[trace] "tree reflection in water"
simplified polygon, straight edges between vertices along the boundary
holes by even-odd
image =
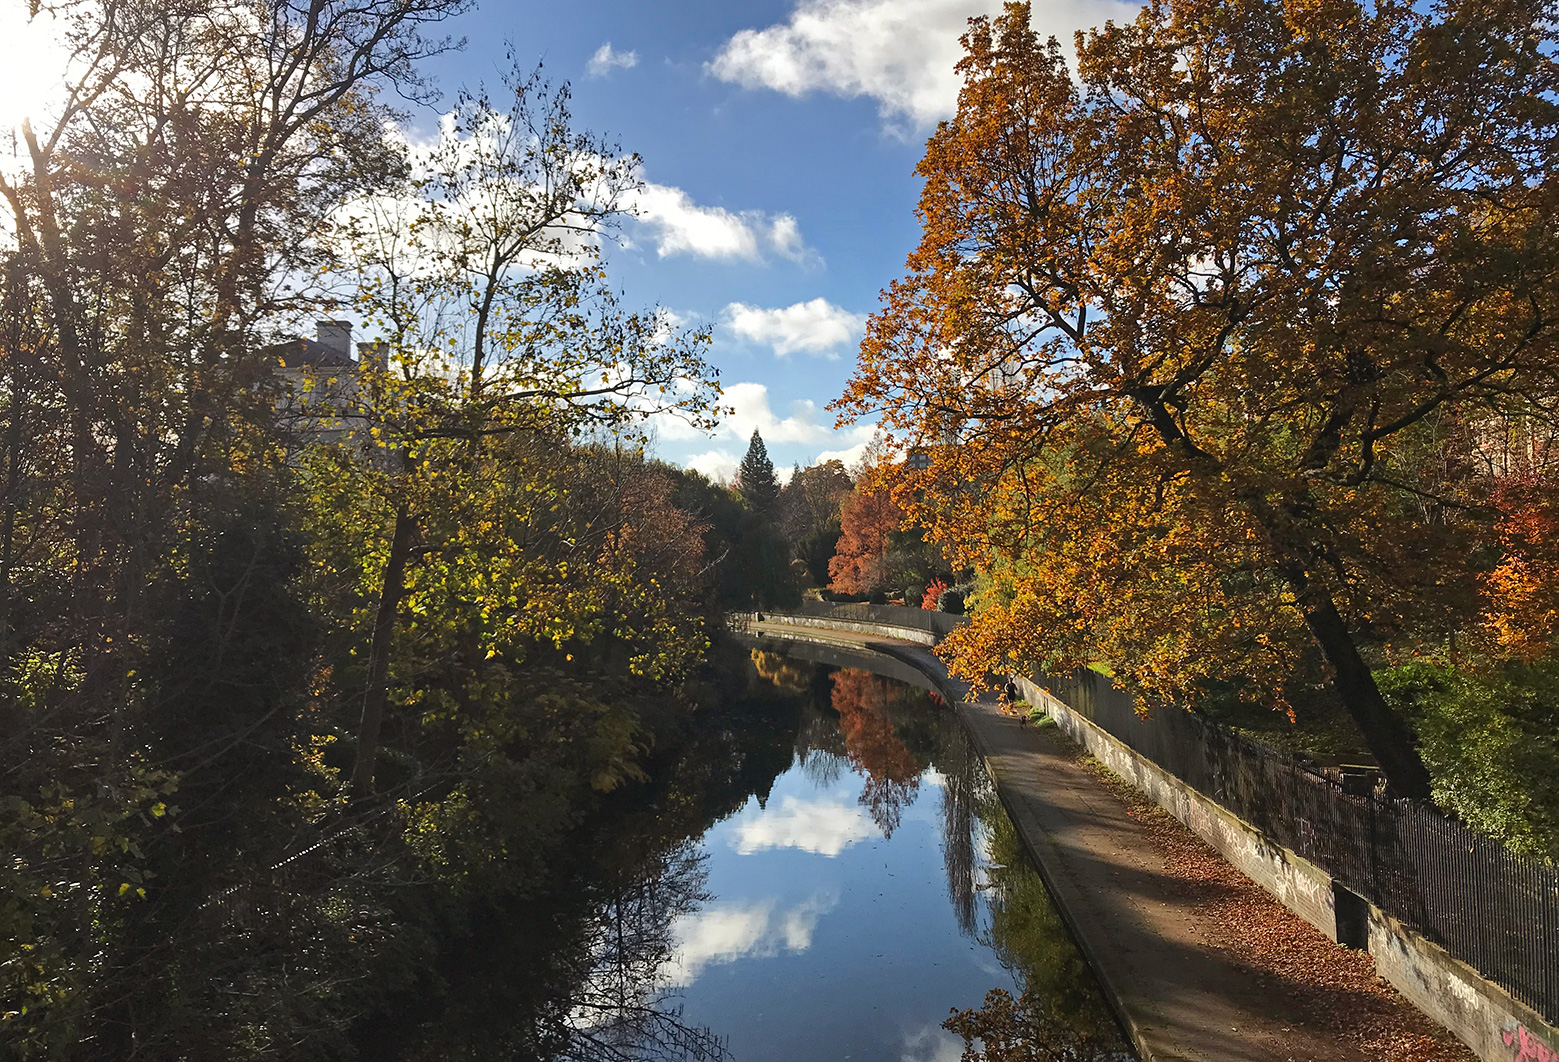
[[[976,792],[975,810],[987,833],[989,858],[984,889],[990,913],[989,929],[981,936],[1023,987],[1018,999],[1002,989],[991,989],[982,1007],[953,1013],[943,1027],[965,1039],[964,1062],[1101,1062],[1131,1058],[1122,1034],[1103,1001],[1093,975],[1070,936],[1013,823],[987,780]]]
[[[831,787],[851,765],[840,729],[835,719],[819,707],[819,702],[832,696],[826,669],[804,661],[793,660],[779,653],[755,650],[750,654],[758,677],[799,696],[799,721],[794,743],[795,758],[807,778],[820,788]]]
[[[715,1031],[687,1024],[659,974],[674,957],[676,919],[695,913],[706,900],[703,858],[695,840],[684,840],[661,850],[632,831],[692,837],[729,811],[737,794],[748,791],[763,801],[778,774],[796,764],[814,781],[828,786],[848,769],[865,776],[859,801],[887,839],[930,778],[940,791],[942,846],[949,901],[962,933],[992,950],[1022,988],[1019,996],[993,989],[981,1009],[955,1012],[943,1026],[966,1040],[965,1062],[1092,1061],[1127,1059],[1130,1053],[991,785],[980,756],[953,711],[930,694],[858,669],[833,669],[755,651],[752,673],[760,700],[766,689],[778,727],[716,729],[729,748],[689,748],[678,764],[677,771],[723,762],[741,764],[736,775],[713,787],[723,796],[679,827],[667,825],[662,807],[617,824],[623,837],[636,836],[622,862],[636,866],[617,890],[599,899],[573,954],[589,956],[576,975],[547,1057],[566,1060],[722,1059],[726,1048]],[[673,799],[691,783],[674,775],[657,783]]]
[[[952,732],[946,736],[941,745],[943,752],[938,768],[943,780],[942,793],[943,850],[949,899],[961,930],[972,938],[978,933],[977,868],[984,824],[974,812],[979,800],[989,789],[989,781],[982,761],[951,711],[943,707],[944,718],[953,720]]]
[[[809,770],[831,781],[846,763],[867,776],[860,799],[886,837],[899,825],[903,811],[915,801],[925,772],[934,771],[941,793],[941,833],[949,901],[962,933],[990,947],[1023,988],[1018,998],[994,988],[982,1008],[956,1013],[943,1026],[966,1040],[965,1062],[1034,1062],[1053,1059],[1069,1062],[1097,1062],[1131,1058],[1126,1044],[991,783],[982,760],[955,713],[935,695],[856,669],[839,669],[831,674],[830,704],[839,717],[837,729],[804,720],[797,737],[808,744],[798,750]],[[800,664],[790,663],[785,677],[798,689],[808,684]]]
[[[591,788],[588,773],[561,751],[533,750],[483,778],[480,808],[502,831],[441,837],[458,865],[497,871],[438,874],[395,841],[405,824],[385,816],[368,824],[387,836],[368,838],[346,831],[300,858],[277,862],[213,831],[161,879],[136,930],[159,963],[83,972],[81,1012],[99,1029],[124,1024],[123,1051],[74,1028],[58,1032],[59,1050],[23,1051],[0,1030],[0,1056],[32,1057],[372,1059],[378,1062],[533,1059],[572,1062],[724,1059],[727,1053],[719,1032],[685,1019],[665,972],[676,951],[678,921],[693,916],[708,899],[701,837],[715,824],[768,797],[780,775],[798,765],[825,788],[851,770],[864,776],[860,802],[887,837],[923,789],[939,788],[947,887],[959,928],[970,940],[988,940],[1058,1022],[1108,1027],[1108,1018],[1086,994],[1086,976],[1016,842],[955,713],[924,692],[860,671],[832,669],[759,653],[745,669],[743,654],[720,657],[696,705],[641,706],[645,717],[643,776],[605,794]]]
[[[866,807],[886,840],[900,824],[903,808],[912,803],[917,795],[923,767],[896,733],[889,715],[889,703],[906,701],[909,688],[866,671],[843,668],[832,675],[832,706],[839,716],[839,727],[850,763],[867,776],[859,802]]]
[[[721,1060],[728,1057],[723,1041],[711,1030],[686,1023],[661,986],[660,971],[670,960],[676,946],[671,929],[676,918],[692,913],[711,898],[705,892],[704,857],[695,841],[686,841],[657,859],[644,878],[619,892],[591,924],[586,949],[591,958],[589,974],[574,996],[566,1042],[556,1058],[573,1062],[636,1062],[653,1059]]]
[[[328,1055],[391,1062],[439,1062],[531,1059],[570,1062],[634,1062],[726,1059],[727,1053],[718,1032],[684,1020],[676,995],[662,975],[675,950],[675,923],[707,901],[701,837],[710,826],[770,792],[776,778],[790,766],[803,696],[741,671],[742,656],[727,659],[729,682],[692,711],[670,712],[643,764],[645,778],[569,808],[567,828],[557,843],[535,852],[536,874],[510,878],[497,892],[461,891],[440,904],[424,905],[425,939],[414,954],[417,974],[354,1025],[352,1051]],[[305,1043],[290,1058],[328,1057]]]

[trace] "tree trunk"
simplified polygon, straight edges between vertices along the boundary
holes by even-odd
[[[8,274],[5,297],[9,328],[5,353],[10,388],[6,442],[6,475],[3,498],[4,511],[0,521],[0,661],[8,666],[11,659],[10,637],[13,560],[16,518],[22,505],[25,471],[24,443],[28,441],[26,426],[30,420],[23,374],[23,344],[20,321],[24,296],[22,285],[15,280],[14,274]]]
[[[382,577],[369,655],[369,669],[357,739],[357,750],[350,782],[353,792],[360,795],[373,790],[374,761],[381,731],[386,701],[390,650],[398,618],[398,611],[405,588],[405,573],[416,528],[407,504],[403,502],[397,509],[390,552]]]
[[[1431,779],[1417,749],[1412,733],[1384,700],[1368,666],[1362,658],[1351,634],[1329,595],[1317,594],[1313,590],[1301,596],[1303,614],[1309,629],[1335,673],[1334,685],[1345,707],[1360,729],[1370,750],[1374,755],[1391,790],[1396,796],[1428,800],[1431,795]]]
[[[1318,568],[1315,544],[1306,541],[1305,527],[1311,519],[1309,505],[1293,498],[1279,510],[1259,495],[1245,500],[1247,508],[1266,530],[1278,555],[1284,558],[1278,566],[1295,595],[1297,605],[1314,640],[1334,672],[1332,683],[1345,709],[1357,725],[1386,780],[1390,792],[1398,797],[1431,800],[1431,779],[1417,748],[1415,736],[1385,701],[1330,591],[1313,584],[1309,574]]]

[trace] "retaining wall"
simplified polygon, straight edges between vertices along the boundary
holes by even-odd
[[[810,632],[799,629],[794,632],[774,632],[748,633],[737,631],[734,636],[738,643],[759,650],[781,651],[788,657],[840,668],[859,668],[946,697],[946,693],[933,678],[911,663],[899,657],[868,649],[860,644],[815,640]]]
[[[786,609],[787,613],[816,617],[882,624],[899,627],[909,627],[931,632],[939,639],[969,621],[967,616],[907,606],[877,605],[866,603],[827,602],[807,599],[795,607]]]
[[[1559,1062],[1559,1028],[1417,932],[1335,883],[1324,870],[1283,846],[1098,727],[1026,677],[1013,680],[1026,700],[1050,713],[1060,728],[1110,769],[1159,804],[1220,853],[1229,862],[1334,941],[1367,949],[1381,975],[1422,1011],[1454,1033],[1486,1062]],[[868,619],[864,606],[834,605],[826,615],[763,614],[765,621],[801,628],[848,630],[933,646],[945,631],[885,622],[919,610],[874,605]],[[941,626],[964,618],[924,612]],[[860,618],[843,613],[860,609]]]
[[[762,622],[789,626],[806,627],[824,630],[843,630],[892,638],[929,646],[936,644],[940,637],[934,632],[913,627],[891,625],[883,622],[863,621],[829,617],[818,617],[781,613],[763,612],[737,615],[750,621],[761,617]]]
[[[1424,937],[1334,883],[1323,870],[1284,847],[1274,844],[1259,831],[1108,734],[1027,678],[1013,680],[1026,701],[1048,712],[1060,728],[1109,768],[1166,809],[1237,868],[1334,941],[1366,946],[1380,974],[1423,1012],[1453,1032],[1485,1062],[1559,1062],[1559,1031],[1541,1016]],[[1355,909],[1364,915],[1364,926],[1351,925]]]

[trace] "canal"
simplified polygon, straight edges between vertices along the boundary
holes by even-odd
[[[736,786],[685,819],[696,785],[654,779],[656,808],[617,823],[622,868],[589,912],[571,978],[550,1005],[557,1025],[552,1058],[725,1058],[747,1062],[850,1059],[854,1062],[955,1062],[966,1041],[943,1023],[992,999],[998,1007],[954,1022],[953,1029],[1003,1038],[1017,1058],[1099,1060],[1131,1057],[1085,963],[1072,943],[957,717],[934,693],[857,668],[833,667],[754,650],[744,709],[720,715],[708,751],[722,755]],[[664,833],[669,819],[685,825]]]

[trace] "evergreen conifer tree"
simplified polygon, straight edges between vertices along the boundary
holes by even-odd
[[[745,504],[753,513],[766,516],[774,512],[780,489],[776,478],[773,465],[759,431],[755,429],[748,449],[739,467],[738,478],[738,489]]]

